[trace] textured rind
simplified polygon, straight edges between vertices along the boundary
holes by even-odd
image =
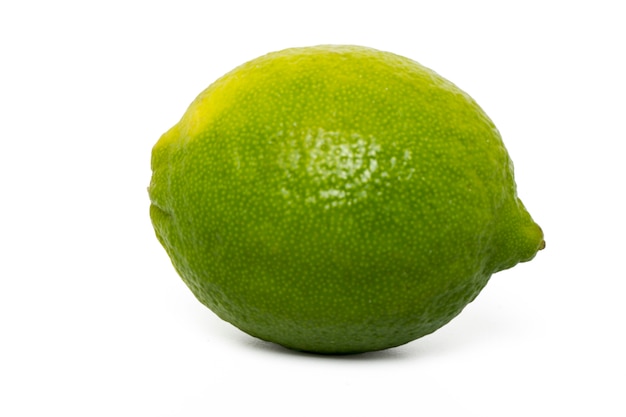
[[[152,202],[151,215],[156,233],[178,272],[197,298],[225,320],[254,336],[295,349],[325,353],[353,353],[397,346],[433,332],[456,316],[483,289],[492,273],[533,257],[542,240],[541,232],[528,215],[516,195],[512,165],[495,125],[469,96],[437,74],[406,58],[366,48],[347,46],[324,46],[275,52],[242,65],[215,82],[194,101],[177,126],[165,134],[153,149],[153,176],[149,190]]]

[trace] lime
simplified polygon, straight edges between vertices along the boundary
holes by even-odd
[[[157,235],[177,271],[197,299],[222,318],[253,336],[294,349],[322,353],[356,353],[398,346],[435,331],[459,314],[478,294],[494,273],[531,259],[544,245],[543,234],[517,196],[512,163],[496,127],[474,100],[449,81],[410,59],[366,47],[326,45],[277,51],[245,63],[214,82],[195,99],[179,122],[161,137],[152,152],[152,177],[149,189],[151,218]]]

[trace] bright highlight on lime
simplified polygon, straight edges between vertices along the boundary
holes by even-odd
[[[161,137],[152,150],[152,177],[149,188],[150,213],[156,234],[180,276],[200,302],[224,320],[255,337],[301,351],[334,354],[366,352],[398,346],[434,332],[458,315],[480,292],[494,273],[532,259],[545,245],[542,232],[517,196],[512,163],[496,126],[470,96],[431,70],[403,56],[359,46],[328,45],[288,49],[271,53],[241,65],[214,82],[194,100],[180,121]]]

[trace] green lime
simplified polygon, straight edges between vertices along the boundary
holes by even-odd
[[[543,234],[517,197],[512,163],[494,123],[468,95],[436,73],[405,57],[364,47],[329,45],[282,50],[249,61],[217,80],[197,97],[179,122],[161,137],[152,152],[152,178],[149,188],[151,217],[157,236],[171,258],[174,267],[196,297],[220,317],[253,336],[294,349],[322,353],[352,353],[392,348],[433,332],[453,319],[484,287],[493,273],[532,259],[544,245]]]

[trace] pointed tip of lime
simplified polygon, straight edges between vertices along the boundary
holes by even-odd
[[[544,236],[544,233],[542,229],[539,225],[535,223],[535,225],[539,230],[541,236],[541,240],[539,243],[539,245],[537,251],[540,251],[545,249],[546,248],[546,244]]]
[[[502,222],[499,229],[495,245],[496,261],[493,265],[496,272],[511,268],[517,264],[527,262],[533,260],[539,251],[543,250],[546,245],[543,230],[532,218],[520,200],[516,199],[508,212],[507,221]]]
[[[526,262],[532,260],[538,252],[544,249],[546,245],[542,228],[530,218],[530,224],[525,229],[523,236],[525,242],[520,245],[520,248],[524,248],[522,257],[520,262]]]

